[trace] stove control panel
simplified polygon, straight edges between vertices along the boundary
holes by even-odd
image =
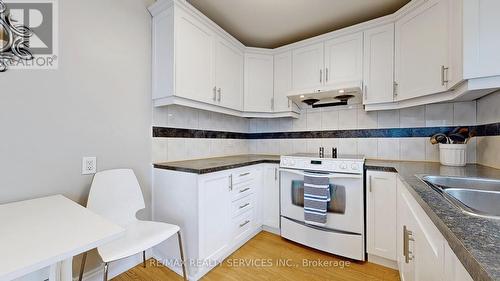
[[[281,156],[280,167],[283,168],[288,168],[304,170],[330,172],[351,173],[359,174],[363,173],[364,159],[352,159],[330,158],[316,158],[308,157],[286,156]]]

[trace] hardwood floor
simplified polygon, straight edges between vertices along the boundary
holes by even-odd
[[[261,232],[229,257],[220,265],[203,277],[203,281],[232,281],[293,280],[324,281],[328,280],[343,281],[394,281],[399,280],[398,271],[370,263],[356,262],[351,260],[330,255],[314,250],[286,240],[276,235],[266,232]],[[182,278],[165,267],[161,266],[149,266],[154,263],[148,262],[148,268],[143,268],[141,264],[113,279],[115,281],[159,281],[182,280]]]

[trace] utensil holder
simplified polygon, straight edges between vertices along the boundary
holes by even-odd
[[[439,144],[440,156],[440,164],[448,166],[466,166],[466,152],[467,144]]]

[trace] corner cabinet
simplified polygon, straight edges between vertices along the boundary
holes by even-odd
[[[273,52],[267,49],[268,55],[265,62],[251,53],[251,48],[247,48],[185,1],[175,0],[159,0],[149,7],[152,17],[152,94],[154,106],[165,106],[175,104],[205,110],[243,117],[298,117],[298,109],[281,110],[275,113],[273,98],[274,93],[273,78]],[[244,107],[244,94],[246,98],[246,107]]]
[[[251,53],[247,52],[245,55],[245,75],[244,98],[244,110],[247,112],[274,112],[274,86],[273,82],[274,60],[272,54]]]

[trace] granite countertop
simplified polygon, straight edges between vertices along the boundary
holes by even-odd
[[[479,217],[466,214],[450,203],[443,197],[416,177],[417,174],[452,176],[469,177],[482,177],[500,179],[500,170],[479,165],[468,165],[464,167],[452,167],[442,166],[438,163],[418,162],[386,161],[366,160],[365,169],[392,172],[397,172],[403,182],[407,185],[408,189],[445,238],[456,255],[474,280],[478,281],[489,280],[500,280],[500,220]]]
[[[468,165],[464,167],[452,167],[442,166],[438,163],[370,160],[366,160],[365,169],[372,170],[398,173],[403,183],[407,185],[408,189],[445,238],[453,251],[475,281],[485,281],[500,280],[500,220],[491,219],[473,216],[464,213],[415,176],[420,174],[470,177],[483,177],[500,179],[500,170],[478,165]],[[204,174],[263,163],[280,163],[280,155],[238,155],[233,156],[183,161],[153,164],[155,168],[200,174]]]
[[[249,155],[240,155],[223,157],[200,159],[183,161],[160,163],[154,164],[154,168],[178,171],[199,174],[203,174],[216,172],[231,169],[247,166],[263,163],[280,163],[280,155]]]

